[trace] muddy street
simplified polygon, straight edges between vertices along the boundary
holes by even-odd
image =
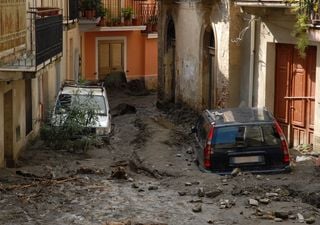
[[[182,106],[157,108],[155,93],[139,96],[132,95],[118,90],[109,92],[109,98],[113,115],[112,122],[114,126],[109,142],[103,146],[94,148],[84,153],[64,151],[55,151],[46,147],[41,140],[35,140],[22,154],[17,168],[0,170],[0,225],[24,224],[28,225],[39,224],[81,224],[85,225],[122,224],[168,224],[172,225],[237,224],[267,225],[276,223],[283,224],[320,224],[320,171],[314,165],[314,161],[310,160],[294,163],[292,172],[288,174],[258,175],[247,173],[238,173],[233,176],[222,176],[200,172],[194,162],[193,150],[195,146],[194,137],[189,131],[196,118],[193,112]],[[119,104],[127,104],[135,107],[135,110],[125,109]],[[300,154],[292,151],[293,156]]]

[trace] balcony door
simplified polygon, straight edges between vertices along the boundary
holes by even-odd
[[[99,80],[103,80],[109,75],[113,73],[122,72],[124,71],[124,41],[122,40],[99,40],[98,43],[98,78]]]

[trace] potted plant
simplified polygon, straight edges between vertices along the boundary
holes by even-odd
[[[84,16],[88,19],[93,19],[96,15],[97,10],[101,5],[101,4],[100,0],[82,0],[81,3],[82,10],[84,11]]]
[[[132,20],[133,10],[131,7],[126,7],[128,8],[123,8],[121,9],[122,15],[123,16],[125,25],[130,25],[132,24]]]
[[[157,32],[158,17],[157,15],[153,15],[149,17],[147,25],[147,32]]]

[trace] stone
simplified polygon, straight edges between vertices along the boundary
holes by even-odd
[[[221,190],[215,190],[211,191],[205,192],[205,196],[208,198],[214,198],[220,195],[222,192]]]
[[[240,168],[237,168],[233,169],[233,171],[231,173],[232,176],[236,176],[240,174],[241,170]]]
[[[195,205],[192,209],[193,212],[198,213],[202,211],[202,207],[201,204],[196,204],[198,205]]]
[[[304,223],[304,216],[302,214],[298,213],[297,214],[298,222],[303,223]]]
[[[284,220],[280,218],[275,217],[277,218],[274,218],[274,221],[277,222],[282,222]]]
[[[203,188],[199,188],[197,192],[198,197],[204,197],[205,196],[204,189]]]
[[[135,180],[133,178],[129,177],[128,180],[129,182],[133,182]]]
[[[267,198],[274,197],[278,197],[278,193],[266,193],[265,195]]]
[[[195,185],[199,185],[200,183],[200,181],[194,181],[190,184]]]
[[[202,199],[193,199],[188,202],[192,203],[202,203],[203,202]]]
[[[192,183],[188,182],[187,183],[186,181],[185,186],[192,186]]]
[[[186,192],[182,191],[180,191],[178,192],[179,196],[185,196],[186,194]]]
[[[305,221],[307,224],[311,224],[315,223],[315,217],[313,216],[306,218]]]
[[[131,187],[134,188],[139,188],[139,187],[136,183],[132,183]]]
[[[270,203],[270,199],[266,198],[261,198],[263,199],[259,199],[259,202],[263,204],[269,204]]]
[[[288,219],[289,215],[289,212],[283,211],[275,211],[274,213],[275,217],[283,219]]]
[[[261,175],[257,175],[256,178],[260,180],[263,178]]]
[[[249,205],[254,206],[258,206],[259,204],[260,203],[256,200],[254,199],[250,199],[248,200],[249,204]]]
[[[182,157],[182,155],[180,154],[176,154],[176,157]]]
[[[158,188],[158,186],[152,185],[148,187],[148,190],[157,190]]]

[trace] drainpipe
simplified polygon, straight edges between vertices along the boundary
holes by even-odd
[[[250,31],[251,31],[250,36],[250,53],[249,72],[249,91],[248,102],[248,106],[251,107],[253,106],[253,89],[254,75],[255,57],[255,24],[256,24],[254,15],[251,15],[250,24],[251,24]]]

